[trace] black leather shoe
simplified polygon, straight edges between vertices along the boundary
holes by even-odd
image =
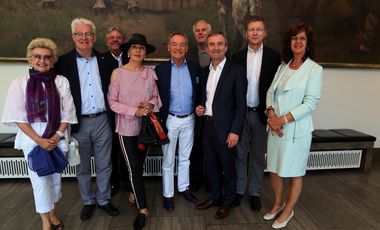
[[[95,205],[84,205],[84,207],[83,207],[80,215],[80,219],[83,221],[85,221],[91,218],[93,214],[95,209]]]
[[[233,202],[234,207],[236,207],[240,206],[242,198],[243,198],[243,195],[238,193],[236,193],[234,203]]]
[[[185,191],[181,192],[182,196],[188,201],[195,204],[196,203],[198,202],[198,198],[187,188]]]
[[[163,204],[164,208],[168,211],[170,211],[170,212],[175,210],[174,206],[174,202],[173,197],[169,197],[171,198],[164,197]]]
[[[142,213],[139,213],[136,217],[133,223],[134,230],[139,230],[143,229],[144,225],[145,225],[146,215]]]
[[[258,212],[261,210],[261,201],[259,196],[251,196],[250,202],[250,206],[253,211]]]
[[[108,203],[104,205],[98,205],[99,208],[103,210],[110,216],[118,216],[120,214],[118,209],[111,203]]]
[[[202,210],[207,209],[213,206],[217,206],[219,207],[223,204],[219,201],[207,200],[203,202],[196,205],[195,207],[198,209]]]

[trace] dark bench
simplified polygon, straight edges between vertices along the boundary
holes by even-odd
[[[14,149],[14,143],[16,134],[12,133],[0,133],[0,157],[23,157],[23,155],[22,151]]]
[[[332,129],[328,130],[318,129],[313,132],[313,136],[311,148],[311,152],[316,151],[323,151],[346,150],[361,150],[360,168],[366,173],[370,168],[372,163],[373,149],[375,140],[376,142],[376,137],[367,134],[351,129]]]

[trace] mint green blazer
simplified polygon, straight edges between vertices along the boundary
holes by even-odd
[[[323,68],[318,64],[309,58],[304,61],[302,65],[286,83],[283,92],[277,97],[277,101],[274,100],[274,92],[275,92],[279,82],[287,68],[289,68],[289,63],[284,63],[280,65],[276,73],[273,81],[267,93],[266,102],[266,106],[278,109],[279,110],[274,112],[279,116],[285,115],[290,112],[294,118],[295,122],[291,122],[284,126],[283,132],[284,134],[283,138],[289,139],[294,138],[298,138],[310,133],[314,130],[311,113],[317,108],[321,95],[323,80]]]

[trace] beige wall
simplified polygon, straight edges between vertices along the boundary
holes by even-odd
[[[314,115],[314,120],[315,128],[323,129],[338,128],[351,128],[373,135],[377,137],[376,147],[380,147],[380,123],[378,120],[380,117],[380,70],[360,69],[325,69],[323,92],[321,102]],[[2,114],[3,106],[8,87],[11,81],[17,77],[25,75],[28,69],[27,63],[0,63],[0,76],[1,80],[0,89],[0,113]],[[15,132],[15,130],[0,124],[0,133],[11,132]]]

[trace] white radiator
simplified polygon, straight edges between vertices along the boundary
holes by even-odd
[[[307,165],[307,170],[335,169],[350,168],[360,168],[362,150],[342,150],[340,151],[318,151],[310,153]],[[27,164],[23,157],[0,157],[0,178],[27,178],[28,176]],[[144,176],[162,176],[162,156],[147,156],[144,169]],[[75,167],[68,166],[62,174],[63,177],[75,177]],[[92,157],[91,166],[91,171],[93,176],[95,176],[95,162]],[[177,175],[177,167],[178,159],[176,156],[175,163],[175,175]]]
[[[308,159],[307,168],[309,170],[333,169],[352,168],[360,168],[361,158],[362,154],[362,150],[340,150],[336,151],[319,151],[311,152]]]
[[[0,157],[0,178],[28,178],[28,171],[26,161],[24,157]],[[144,176],[162,176],[162,167],[161,169],[162,161],[162,156],[147,156],[144,169]],[[76,173],[76,166],[67,166],[62,175],[62,177],[75,177]],[[95,169],[95,161],[93,157],[91,159],[91,170],[92,176],[96,176]],[[175,170],[174,172],[177,176],[177,162],[178,160],[176,155],[175,164]]]

